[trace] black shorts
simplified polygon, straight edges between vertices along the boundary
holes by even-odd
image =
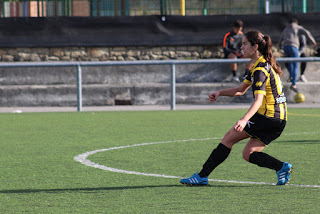
[[[274,118],[270,118],[265,116],[258,113],[256,113],[248,122],[244,129],[251,137],[252,138],[257,139],[264,144],[267,145],[274,140],[280,136],[284,129],[287,121],[283,120]]]
[[[232,52],[224,50],[224,58],[226,58],[227,59],[229,55],[230,54],[234,52]],[[237,58],[241,58],[243,56],[241,55],[242,56],[237,56]],[[236,53],[234,53],[234,54],[235,54]]]

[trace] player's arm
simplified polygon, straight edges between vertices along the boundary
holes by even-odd
[[[264,95],[260,93],[256,93],[258,94],[255,94],[255,100],[254,102],[249,109],[245,115],[234,125],[234,129],[239,132],[243,131],[243,130],[246,125],[248,121],[258,110],[262,104]]]
[[[282,49],[283,47],[282,48],[283,37],[283,33],[284,35],[283,31],[280,36],[280,38],[278,44],[279,48]]]
[[[241,57],[242,55],[241,47],[242,43],[242,39],[239,39],[237,42],[237,49],[235,53],[237,57]]]
[[[231,97],[236,96],[240,96],[244,94],[249,88],[251,85],[247,83],[243,82],[238,86],[239,87],[233,88],[225,89],[214,92],[209,94],[209,100],[210,102],[214,102],[220,96],[227,96]]]
[[[316,43],[315,39],[309,31],[304,28],[302,28],[302,32],[313,45],[316,45]]]
[[[228,52],[229,53],[235,53],[235,52],[234,50],[230,48],[230,42],[231,42],[229,38],[230,32],[226,34],[225,35],[223,41],[223,45],[224,51]]]

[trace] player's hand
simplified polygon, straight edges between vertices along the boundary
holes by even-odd
[[[209,94],[209,102],[211,103],[215,101],[216,101],[220,94],[220,92],[218,91],[214,92]]]
[[[235,53],[237,57],[243,56],[242,55],[241,51],[237,50]]]
[[[248,122],[242,119],[239,120],[239,122],[238,120],[234,126],[235,131],[240,132],[242,132],[245,127],[247,123]]]

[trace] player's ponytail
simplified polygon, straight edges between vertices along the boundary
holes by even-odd
[[[283,73],[280,66],[276,61],[275,57],[273,56],[272,49],[272,42],[270,37],[265,35],[264,34],[263,38],[265,42],[264,49],[259,52],[263,55],[268,63],[270,63],[273,68],[277,74],[281,77],[283,74]],[[259,46],[260,48],[260,45]],[[258,49],[259,51],[259,48]]]
[[[261,32],[257,31],[250,31],[245,34],[245,35],[250,43],[251,43],[251,45],[257,44],[258,46],[258,50],[264,57],[267,63],[268,62],[270,64],[277,74],[281,77],[283,73],[280,66],[276,61],[275,57],[273,56],[272,49],[272,42],[270,37],[262,34]]]

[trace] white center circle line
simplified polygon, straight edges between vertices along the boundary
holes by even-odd
[[[162,174],[146,173],[126,170],[114,168],[103,165],[96,163],[93,162],[88,159],[89,156],[100,152],[129,148],[141,146],[145,146],[157,144],[173,143],[182,142],[199,141],[216,140],[220,140],[223,138],[219,137],[218,137],[213,138],[194,139],[180,140],[165,141],[157,142],[153,142],[137,144],[122,146],[113,147],[86,152],[82,154],[80,154],[74,157],[74,160],[84,165],[108,171],[122,173],[127,174],[131,174],[147,176],[166,178],[173,178],[177,179],[184,178],[180,176],[166,175]],[[276,185],[276,183],[257,182],[245,181],[228,180],[214,179],[209,179],[209,181],[220,182],[230,183],[245,184],[271,185]],[[315,185],[295,184],[286,184],[286,186],[305,187],[312,187],[319,188],[320,186],[320,185]],[[311,132],[313,133],[306,133],[284,134],[287,135],[292,135],[299,134],[297,135],[306,134],[313,134],[316,132]]]

